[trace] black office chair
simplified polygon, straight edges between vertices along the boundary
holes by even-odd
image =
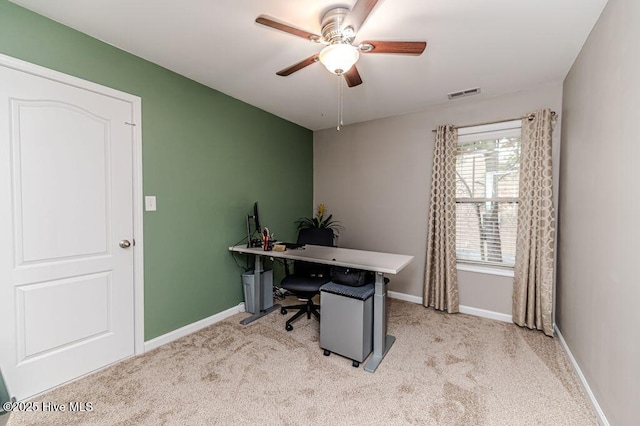
[[[294,274],[290,274],[288,266],[285,260],[285,277],[281,282],[281,287],[292,293],[300,299],[306,300],[305,304],[289,306],[285,306],[281,308],[281,314],[286,315],[289,309],[296,309],[299,311],[286,321],[286,330],[290,332],[293,328],[291,323],[306,313],[309,320],[312,314],[320,321],[320,316],[319,312],[320,306],[313,303],[313,297],[318,294],[321,286],[330,281],[329,272],[329,266],[320,264],[298,261],[294,261]],[[299,244],[306,244],[328,246],[333,246],[334,235],[332,229],[318,228],[307,228],[299,231],[297,242]]]

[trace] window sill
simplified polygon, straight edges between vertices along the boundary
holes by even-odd
[[[510,277],[514,277],[514,270],[511,268],[504,268],[494,267],[483,265],[472,264],[466,263],[462,263],[458,262],[456,265],[456,269],[459,271],[473,272],[478,273],[501,276]]]

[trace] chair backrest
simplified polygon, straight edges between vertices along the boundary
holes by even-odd
[[[334,234],[332,229],[322,228],[308,228],[299,230],[297,241],[298,244],[306,244],[326,246],[333,246],[334,238]],[[298,261],[294,261],[294,270],[296,275],[317,276],[329,276],[329,266],[320,264]]]
[[[332,229],[324,228],[306,228],[300,230],[298,234],[297,243],[300,244],[306,244],[326,246],[333,246],[334,234]]]

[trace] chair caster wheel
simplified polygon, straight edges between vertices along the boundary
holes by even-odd
[[[324,356],[330,356],[331,352],[330,351],[325,349],[323,353]]]
[[[358,361],[354,361],[353,360],[352,365],[354,368],[358,368],[360,364]]]
[[[292,325],[288,324],[287,324],[285,328],[287,332],[288,331],[292,331],[293,329]]]
[[[286,315],[288,311],[287,310],[287,309],[283,307],[280,311],[282,315]]]

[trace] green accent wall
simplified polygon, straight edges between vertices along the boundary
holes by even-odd
[[[252,211],[254,200],[259,202],[261,221],[281,240],[295,240],[295,220],[312,212],[313,136],[311,131],[252,106],[4,0],[0,0],[0,53],[142,97],[142,117],[144,194],[157,196],[157,211],[144,213],[145,341],[235,306],[242,301],[241,271],[226,248],[240,240],[245,234],[245,216]],[[242,78],[231,74],[228,78]]]
[[[2,404],[3,404],[10,401],[10,397],[8,391],[4,382],[4,380],[1,369],[0,370],[0,416],[6,413],[6,412],[7,411],[2,408]]]

